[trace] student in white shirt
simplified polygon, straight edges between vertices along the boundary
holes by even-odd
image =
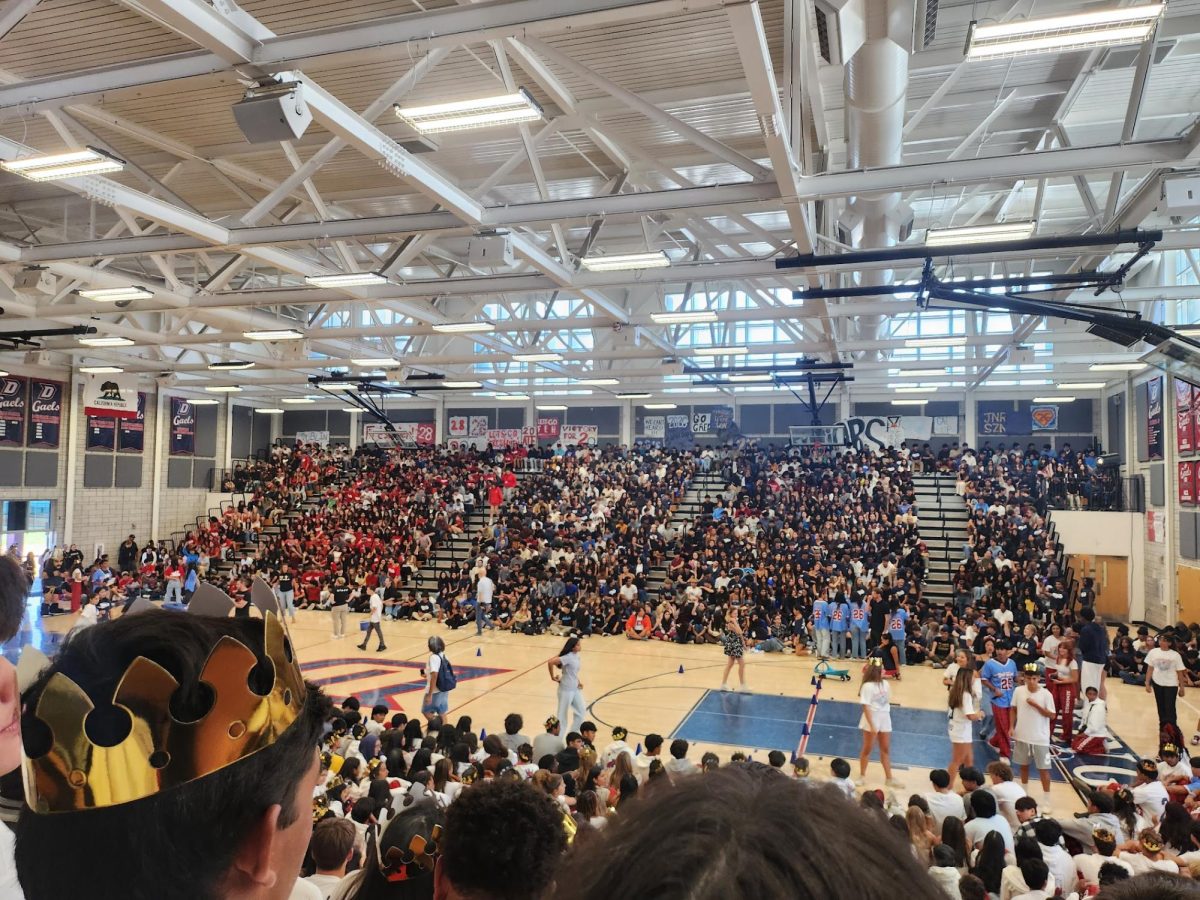
[[[1138,762],[1134,780],[1130,788],[1134,802],[1149,824],[1156,825],[1169,801],[1169,796],[1165,786],[1159,779],[1157,764],[1151,759],[1143,759]]]
[[[986,773],[992,783],[984,789],[995,796],[999,812],[1014,830],[1021,825],[1015,807],[1016,801],[1026,796],[1026,790],[1014,781],[1014,773],[1009,765],[1001,761],[993,761],[987,766]]]
[[[378,591],[372,588],[369,600],[369,616],[366,630],[362,641],[357,648],[365,652],[371,633],[375,632],[378,638],[378,645],[375,652],[382,652],[387,649],[385,644],[381,626],[383,607],[383,601]]]
[[[1161,632],[1158,637],[1158,646],[1148,652],[1145,658],[1146,674],[1145,686],[1146,692],[1154,695],[1158,714],[1159,730],[1166,723],[1177,725],[1176,700],[1184,696],[1185,688],[1186,667],[1179,653],[1174,648],[1174,638],[1171,632]]]
[[[1081,729],[1072,742],[1073,749],[1077,754],[1096,755],[1104,753],[1108,734],[1106,701],[1100,698],[1096,686],[1089,685],[1085,690],[1086,701],[1081,712]]]
[[[934,790],[922,794],[929,807],[930,813],[934,820],[935,831],[940,834],[943,821],[952,816],[965,821],[967,817],[965,799],[950,789],[951,775],[946,769],[936,769],[930,772],[929,779]]]
[[[885,776],[887,786],[896,788],[904,786],[893,778],[890,760],[890,741],[892,729],[890,713],[890,689],[888,684],[882,680],[882,660],[873,657],[868,662],[862,678],[859,700],[862,711],[859,724],[862,735],[862,748],[860,754],[860,775],[865,779],[873,745],[878,741],[880,760]]]
[[[352,857],[357,836],[357,830],[351,821],[344,818],[331,817],[316,823],[309,846],[316,873],[303,880],[319,889],[322,900],[329,900],[345,877],[347,865]]]
[[[997,831],[1003,839],[1006,851],[1012,852],[1014,844],[1013,833],[1008,821],[999,813],[995,796],[986,790],[980,789],[971,793],[969,802],[974,815],[970,822],[966,823],[965,831],[969,847],[977,847],[990,832]]]
[[[1050,806],[1050,759],[1051,727],[1056,711],[1053,696],[1041,686],[1037,663],[1026,665],[1024,673],[1024,683],[1016,688],[1013,695],[1011,713],[1013,720],[1013,762],[1020,766],[1023,785],[1028,784],[1030,763],[1034,764],[1038,770],[1043,792],[1043,798],[1039,805],[1044,813],[1048,813]]]

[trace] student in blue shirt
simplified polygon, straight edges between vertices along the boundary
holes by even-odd
[[[848,605],[851,656],[856,659],[866,659],[866,652],[867,637],[869,630],[869,611],[862,597],[856,594]]]
[[[893,601],[892,609],[888,618],[887,628],[899,655],[899,664],[902,666],[906,665],[906,626],[909,616],[908,610],[897,601]]]
[[[1011,756],[1010,731],[1010,712],[1017,679],[1017,668],[1014,662],[1009,659],[1010,645],[1004,641],[998,641],[995,645],[995,656],[984,664],[980,673],[981,682],[990,697],[994,724],[994,733],[988,742],[1005,760]]]
[[[832,656],[839,659],[846,657],[846,636],[849,625],[849,619],[850,613],[849,604],[845,602],[844,595],[839,595],[829,601],[828,606],[830,614],[830,629],[832,641]]]
[[[831,639],[829,609],[829,603],[822,597],[818,597],[813,604],[812,619],[816,642],[816,652],[819,658],[824,659],[828,658],[831,645]]]

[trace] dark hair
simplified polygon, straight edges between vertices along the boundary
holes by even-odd
[[[1042,858],[1042,852],[1041,847],[1038,841],[1029,837],[1022,837],[1015,840],[1013,854],[1017,862],[1027,858]]]
[[[962,900],[986,900],[987,896],[987,888],[978,876],[971,874],[967,874],[962,877],[959,882],[959,890]]]
[[[969,801],[971,809],[976,818],[991,818],[997,814],[997,805],[995,796],[986,790],[980,789],[971,793]]]
[[[347,896],[347,900],[427,900],[433,896],[433,868],[424,869],[413,863],[407,866],[405,880],[391,881],[373,864],[364,865],[363,873],[354,890]],[[445,811],[429,800],[420,800],[402,810],[390,821],[378,840],[378,855],[384,859],[392,847],[411,856],[410,845],[417,835],[429,841],[435,826],[445,826]],[[368,837],[368,858],[374,858],[374,835]]]
[[[1096,900],[1183,900],[1200,897],[1200,885],[1193,879],[1157,871],[1151,871],[1123,881],[1103,891],[1096,896]]]
[[[655,733],[651,733],[646,735],[644,746],[647,752],[655,750],[663,744],[663,737],[660,735]]]
[[[682,760],[686,757],[689,747],[688,741],[681,739],[674,739],[670,745],[669,752],[673,758]]]
[[[949,846],[954,849],[956,860],[955,865],[960,867],[966,864],[969,856],[965,831],[965,826],[963,820],[955,816],[948,816],[942,821],[941,834],[942,846]]]
[[[239,847],[267,809],[277,804],[282,807],[277,826],[282,829],[310,813],[308,782],[301,786],[314,764],[330,702],[319,689],[309,683],[303,710],[293,724],[270,746],[206,776],[137,801],[83,812],[38,815],[25,808],[17,830],[16,868],[27,899],[97,896],[97,885],[121,884],[121,895],[129,900],[167,897],[216,898]],[[251,673],[252,688],[261,695],[269,692],[273,670],[264,654],[262,620],[254,618],[215,618],[158,610],[150,610],[85,629],[65,644],[54,661],[22,696],[28,712],[21,719],[26,751],[33,758],[44,754],[39,740],[48,729],[31,713],[52,675],[67,672],[98,706],[109,703],[128,666],[140,655],[164,667],[181,686],[172,705],[178,716],[195,715],[209,705],[209,689],[200,685],[199,676],[215,643],[227,635],[250,649],[259,660]],[[93,731],[89,716],[89,734],[93,741],[115,743],[124,722],[101,720]],[[48,847],[75,847],[77,865],[49,865],[47,859]],[[129,847],[135,844],[145,853],[137,879],[126,879]],[[182,822],[210,824],[179,831]]]
[[[373,705],[371,713],[372,717],[379,715],[386,715],[389,711],[389,707],[385,704],[380,704],[378,703]]]
[[[944,769],[935,769],[930,772],[929,779],[932,785],[938,789],[945,789],[949,787],[950,779],[948,771]]]
[[[1047,864],[1040,858],[1029,858],[1020,860],[1018,864],[1026,885],[1032,890],[1038,890],[1046,886],[1049,870]]]
[[[709,751],[702,755],[700,763],[702,769],[706,770],[719,768],[720,764],[720,760],[716,753]]]
[[[1037,810],[1037,802],[1031,797],[1027,796],[1023,796],[1014,801],[1014,807],[1015,811],[1022,811]]]
[[[850,764],[844,759],[838,757],[831,761],[831,771],[834,776],[838,778],[845,778],[849,777],[851,770]]]
[[[310,853],[316,868],[325,870],[336,869],[345,863],[354,845],[357,831],[349,820],[332,817],[323,820],[315,826],[309,847]]]
[[[932,857],[934,865],[940,867],[948,867],[957,868],[959,864],[957,857],[957,851],[952,847],[945,844],[937,844],[932,849]]]
[[[29,579],[21,565],[6,554],[0,557],[0,643],[6,642],[18,632],[25,613],[25,603],[30,587]]]
[[[970,781],[977,784],[982,784],[984,781],[984,777],[981,771],[977,768],[973,766],[961,766],[959,770],[959,778],[964,781]]]
[[[631,774],[627,774],[622,776],[618,786],[619,792],[617,806],[624,806],[625,802],[636,797],[638,793],[639,785],[637,778]]]
[[[802,785],[764,765],[751,763],[730,766],[703,779],[683,779],[670,791],[653,792],[592,841],[590,852],[572,855],[556,879],[555,899],[588,900],[616,897],[654,897],[663,900],[713,900],[734,897],[875,900],[894,896],[895,884],[904,884],[906,900],[945,898],[894,831],[847,803],[835,787]],[[656,849],[656,862],[649,866],[613,865],[613,861],[639,858],[649,846]],[[879,856],[862,854],[862,847],[880,848]]]
[[[588,720],[583,722],[580,726],[579,730],[581,733],[587,731],[596,732],[597,728],[594,722]]]
[[[1105,886],[1128,880],[1131,876],[1128,869],[1124,866],[1114,862],[1106,862],[1101,865],[1098,871],[1097,877],[1097,881],[1100,886]]]
[[[579,647],[581,642],[579,638],[575,636],[570,636],[567,639],[558,655],[560,657],[576,651]]]
[[[974,865],[971,871],[980,878],[990,893],[998,893],[1000,889],[1001,877],[1005,864],[1005,845],[1003,837],[999,832],[991,831],[985,836]]]
[[[506,734],[511,735],[515,735],[519,733],[524,724],[523,718],[520,714],[514,713],[509,713],[504,720],[504,729]]]
[[[1191,839],[1193,822],[1186,808],[1180,803],[1176,801],[1170,801],[1166,805],[1158,825],[1158,831],[1166,846],[1172,849],[1176,853],[1184,853],[1194,849]]]
[[[777,769],[782,767],[786,761],[787,757],[782,751],[777,750],[773,750],[768,753],[768,761],[769,765]]]
[[[526,783],[504,780],[476,785],[460,794],[447,811],[441,861],[445,876],[458,892],[471,896],[483,896],[493,900],[518,900],[541,896],[551,883],[560,856],[567,846],[562,814],[556,802],[543,792]],[[495,839],[503,832],[504,840]]]
[[[1047,818],[1035,822],[1033,830],[1039,844],[1048,847],[1056,846],[1062,838],[1063,834],[1061,826],[1056,820]]]

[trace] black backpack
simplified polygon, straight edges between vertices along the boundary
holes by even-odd
[[[441,663],[438,670],[436,678],[436,686],[438,691],[444,693],[453,690],[457,684],[457,679],[452,666],[443,653],[439,655]]]

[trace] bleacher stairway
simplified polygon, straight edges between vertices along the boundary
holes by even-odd
[[[919,521],[918,526],[921,539],[926,543],[928,566],[923,594],[933,603],[942,603],[952,600],[952,585],[953,577],[962,558],[962,549],[967,539],[966,525],[969,515],[965,501],[955,492],[955,477],[922,473],[913,477]]]
[[[700,523],[705,501],[716,498],[726,487],[725,482],[717,472],[699,472],[689,484],[681,500],[674,510],[671,520],[671,524],[677,535],[688,526],[695,527]],[[660,588],[667,580],[667,565],[653,566],[646,575],[646,591],[651,598],[656,597]]]

